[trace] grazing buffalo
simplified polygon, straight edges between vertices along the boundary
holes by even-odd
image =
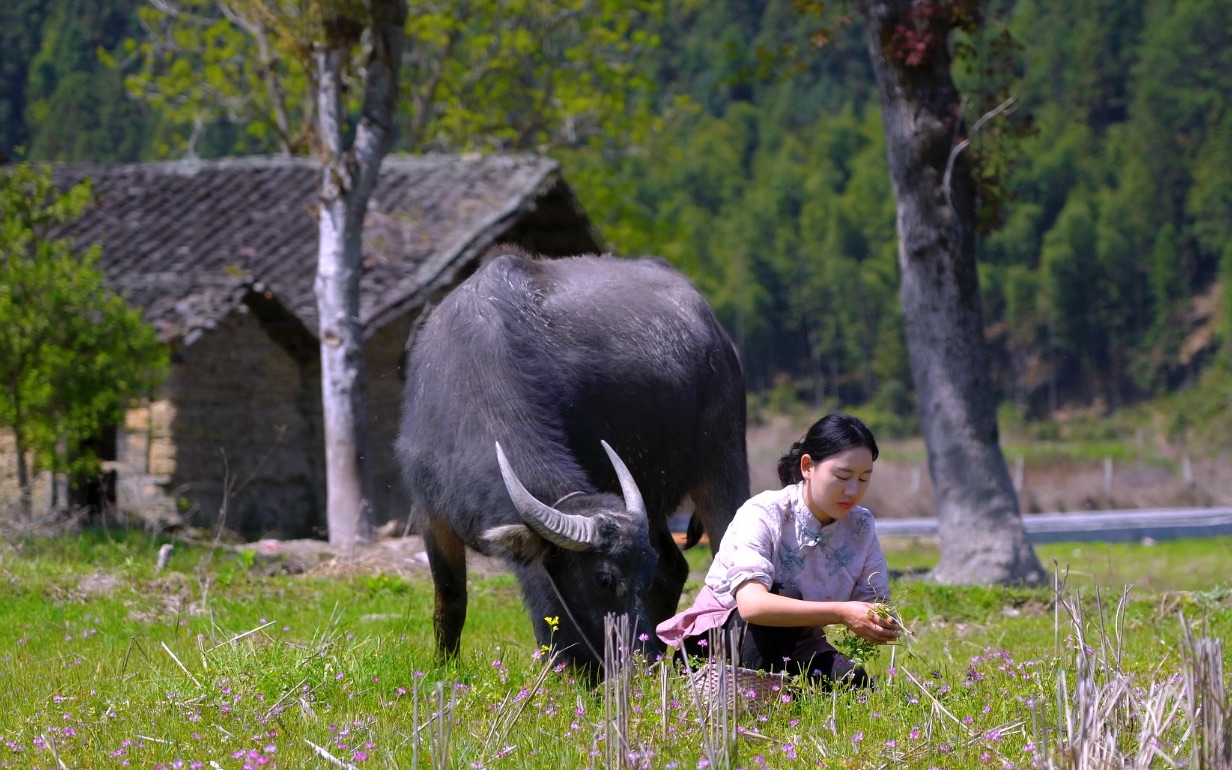
[[[397,451],[412,500],[412,516],[425,545],[436,592],[434,627],[438,651],[444,658],[457,654],[466,613],[466,547],[505,558],[515,572],[540,645],[553,645],[571,662],[594,674],[602,664],[605,615],[628,615],[635,638],[644,633],[657,646],[653,626],[675,612],[688,566],[668,527],[668,518],[688,498],[694,510],[688,545],[695,544],[703,527],[714,550],[748,491],[744,374],[735,347],[691,282],[660,260],[588,256],[544,260],[507,248],[489,256],[479,270],[444,298],[415,333],[410,353]]]

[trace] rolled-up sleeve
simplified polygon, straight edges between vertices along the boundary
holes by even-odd
[[[776,512],[751,499],[740,508],[724,536],[720,549],[708,574],[706,582],[719,600],[728,606],[734,606],[736,590],[751,579],[771,588],[774,578],[775,545],[779,538]]]

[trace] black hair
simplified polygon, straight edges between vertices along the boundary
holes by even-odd
[[[800,482],[803,478],[800,466],[802,456],[807,453],[815,463],[854,447],[866,447],[871,453],[873,460],[877,459],[879,452],[874,436],[868,427],[857,417],[840,413],[832,413],[821,418],[811,426],[801,439],[793,443],[792,447],[778,460],[778,473],[781,483],[787,485]]]

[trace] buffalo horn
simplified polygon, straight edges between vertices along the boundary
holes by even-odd
[[[597,545],[597,534],[594,520],[588,517],[562,513],[554,508],[541,502],[524,487],[512,469],[499,442],[496,442],[496,453],[504,483],[515,507],[526,523],[540,535],[557,546],[576,551],[585,551]]]
[[[616,471],[624,499],[626,509],[643,517],[646,516],[645,505],[639,489],[630,472],[625,464],[618,455],[606,441],[600,441]]]

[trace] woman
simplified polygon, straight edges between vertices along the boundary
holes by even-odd
[[[784,488],[755,495],[739,509],[721,544],[693,606],[657,626],[658,635],[667,645],[692,655],[704,655],[704,642],[711,629],[724,628],[739,649],[741,667],[799,674],[833,682],[848,678],[855,686],[868,686],[869,676],[827,642],[823,626],[841,624],[863,639],[882,644],[895,641],[900,634],[894,620],[875,612],[875,604],[889,601],[886,561],[876,537],[872,512],[859,505],[869,483],[878,449],[871,431],[857,417],[832,413],[817,421],[779,460],[778,471]]]

